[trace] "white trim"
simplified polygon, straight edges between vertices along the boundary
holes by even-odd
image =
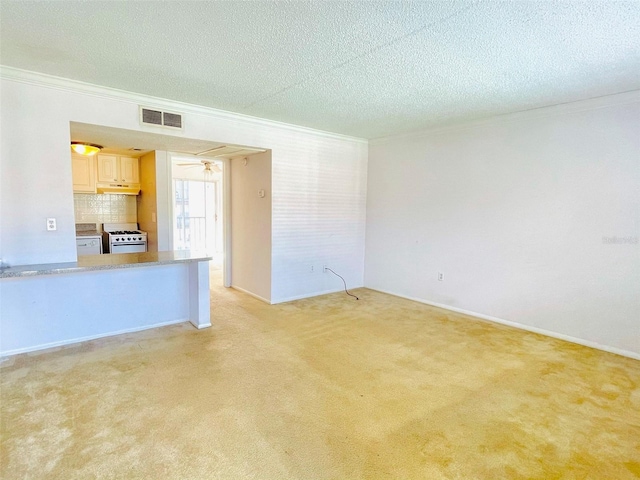
[[[102,98],[125,101],[150,108],[161,108],[183,113],[198,114],[248,124],[254,126],[262,126],[275,127],[325,137],[353,141],[361,143],[368,143],[367,139],[320,130],[237,113],[214,108],[177,101],[88,83],[36,72],[0,65],[0,77],[8,80],[40,86],[67,91],[78,92]],[[180,132],[176,128],[175,133]]]
[[[223,170],[222,194],[223,212],[222,210],[223,223],[223,287],[230,288],[232,284],[232,272],[231,243],[231,163],[230,159],[223,159]]]
[[[167,211],[170,222],[170,230],[168,246],[171,251],[175,250],[174,241],[176,222],[174,215],[174,210],[176,198],[175,181],[173,177],[174,169],[174,164],[171,151],[165,151],[167,160],[166,162],[168,185],[169,190],[168,201],[168,209]]]
[[[344,292],[344,288],[337,288],[339,289],[327,290],[313,293],[309,294],[297,295],[299,296],[286,297],[282,299],[278,299],[277,301],[273,301],[272,304],[276,304],[315,297],[335,293]],[[362,286],[358,286],[356,287],[350,286],[349,289],[350,290],[361,288],[365,288]]]
[[[230,287],[241,292],[253,297],[264,302],[271,305],[271,301],[247,290],[232,284]]]
[[[25,353],[47,349],[73,344],[97,339],[107,337],[146,330],[170,325],[188,322],[192,325],[189,319],[178,319],[165,322],[122,330],[72,339],[33,346],[1,352],[0,353],[0,357],[10,356]]]
[[[535,333],[592,348],[634,359],[640,360],[640,353],[621,349],[615,347],[609,346],[559,333],[507,320],[467,310],[414,297],[407,296],[384,290],[366,287],[371,290],[432,306],[474,317],[492,322]]]
[[[417,131],[369,139],[369,145],[374,146],[402,140],[411,140],[454,131],[458,131],[504,123],[514,122],[536,118],[542,118],[587,111],[619,105],[631,104],[640,102],[640,90],[635,90],[620,93],[553,105],[538,107],[526,110],[516,111],[473,120],[453,123],[445,126],[439,125]]]
[[[211,323],[203,324],[199,324],[197,325],[192,322],[190,322],[194,327],[200,330],[201,329],[208,328],[212,326],[212,324]]]

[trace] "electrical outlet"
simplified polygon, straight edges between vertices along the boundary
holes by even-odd
[[[56,218],[47,218],[47,230],[49,231],[53,231],[57,230]]]
[[[310,272],[313,273],[314,273],[314,265],[311,265],[310,268]]]
[[[327,273],[327,267],[328,269],[327,265],[323,265],[323,273]]]
[[[444,273],[440,272],[438,272],[438,281],[443,281],[444,279]]]

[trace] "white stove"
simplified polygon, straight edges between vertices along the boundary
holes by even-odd
[[[136,223],[105,223],[103,226],[103,249],[104,253],[126,253],[147,252],[147,236],[146,232],[140,231]]]

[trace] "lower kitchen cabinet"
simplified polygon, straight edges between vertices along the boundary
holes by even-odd
[[[97,255],[103,253],[102,246],[102,240],[101,236],[77,236],[76,239],[77,255]]]

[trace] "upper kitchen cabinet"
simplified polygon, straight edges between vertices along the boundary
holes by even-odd
[[[123,156],[104,154],[99,154],[97,160],[97,173],[98,183],[119,182],[139,183],[139,162],[137,158]]]
[[[77,153],[72,153],[72,173],[73,189],[74,193],[96,193],[96,161],[95,157],[76,154]]]

